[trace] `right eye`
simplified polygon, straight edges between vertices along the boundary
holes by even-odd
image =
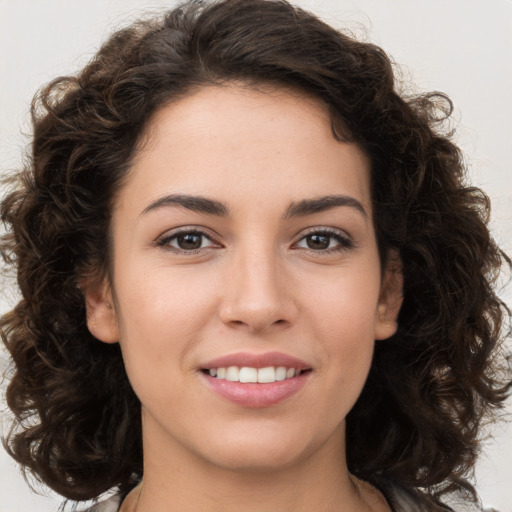
[[[203,232],[198,230],[181,230],[181,231],[165,235],[158,240],[157,245],[164,248],[168,248],[176,252],[193,254],[203,249],[219,246],[210,237]]]

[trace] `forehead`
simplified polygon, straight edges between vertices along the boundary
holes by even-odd
[[[201,137],[203,141],[220,140],[243,144],[249,140],[268,142],[268,132],[282,128],[281,136],[298,137],[304,128],[310,137],[315,130],[321,129],[322,134],[329,137],[333,136],[330,111],[326,104],[320,100],[294,88],[261,84],[253,85],[234,82],[229,84],[203,86],[192,90],[190,94],[157,109],[148,122],[141,138],[143,149],[153,142],[162,142],[166,138],[168,143],[172,143],[171,135],[175,136],[179,133],[181,143],[189,134],[192,138]],[[257,125],[265,129],[257,131],[251,129]],[[294,126],[289,125],[291,120],[296,121]]]
[[[264,87],[255,88],[237,85],[203,87],[184,98],[160,108],[151,118],[133,163],[128,181],[138,195],[156,195],[159,191],[222,196],[227,199],[235,192],[248,194],[257,193],[266,197],[276,196],[276,191],[286,192],[291,200],[300,200],[302,196],[329,195],[335,189],[357,197],[362,202],[369,202],[369,161],[358,145],[341,142],[334,137],[329,109],[320,101],[293,90]]]

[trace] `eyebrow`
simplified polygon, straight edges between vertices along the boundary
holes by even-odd
[[[230,215],[229,207],[225,204],[219,201],[201,196],[195,196],[183,194],[171,194],[160,198],[154,201],[150,204],[142,211],[141,215],[162,207],[177,206],[196,212],[225,217]],[[292,202],[283,216],[285,220],[290,218],[304,216],[325,211],[337,207],[341,206],[353,208],[363,214],[364,218],[368,216],[366,210],[360,202],[351,196],[341,195],[329,195],[311,199],[305,199],[298,202]]]
[[[230,214],[229,208],[224,204],[218,201],[200,196],[195,196],[180,194],[171,194],[160,198],[151,203],[142,211],[141,215],[162,207],[175,206],[182,207],[195,212],[226,217]]]
[[[307,199],[291,204],[288,208],[283,217],[285,219],[300,216],[304,216],[325,211],[339,206],[343,206],[353,208],[363,214],[364,218],[368,216],[367,212],[361,203],[353,197],[344,195],[329,195],[313,199]]]

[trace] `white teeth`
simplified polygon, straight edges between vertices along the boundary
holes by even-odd
[[[276,370],[272,367],[264,367],[266,368],[262,368],[258,369],[257,381],[260,383],[268,383],[275,382],[276,380]]]
[[[235,366],[230,366],[232,367],[228,367],[226,371],[226,375],[225,379],[229,381],[239,381],[239,368]]]
[[[242,367],[240,370],[239,375],[239,381],[243,383],[247,383],[251,382],[254,383],[258,381],[258,370],[255,368],[246,367]]]
[[[276,367],[271,366],[257,369],[252,367],[241,367],[231,366],[226,368],[211,368],[208,371],[211,376],[216,378],[234,382],[249,383],[270,383],[292,378],[300,375],[303,370],[292,368],[287,368],[282,366]]]
[[[286,368],[281,366],[276,368],[276,378],[275,376],[276,381],[281,381],[286,379]]]

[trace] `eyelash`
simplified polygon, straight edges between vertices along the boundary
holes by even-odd
[[[313,235],[319,235],[329,238],[329,246],[332,238],[339,242],[337,246],[319,250],[308,248],[302,248],[298,247],[297,250],[309,251],[318,254],[327,254],[349,250],[355,246],[353,240],[348,236],[337,230],[330,228],[318,227],[310,230],[303,234],[299,240],[293,244],[295,246],[302,241]],[[193,255],[205,250],[213,248],[211,246],[188,250],[172,246],[171,242],[178,239],[179,235],[196,235],[208,240],[218,247],[222,245],[212,236],[197,228],[185,227],[177,231],[163,236],[156,241],[157,246],[176,253],[186,255]]]
[[[308,250],[318,254],[327,254],[349,250],[355,246],[354,241],[349,236],[338,230],[332,228],[320,227],[313,228],[302,235],[300,239],[293,245],[297,245],[301,241],[313,235],[318,235],[327,237],[330,239],[334,239],[338,242],[338,246],[320,250],[301,248],[298,249]]]
[[[190,255],[196,254],[205,249],[208,249],[212,247],[205,248],[201,247],[197,249],[188,250],[177,247],[170,246],[171,241],[176,240],[181,235],[194,235],[199,236],[208,240],[220,247],[220,243],[215,240],[213,236],[207,234],[202,230],[198,228],[184,227],[170,234],[165,234],[155,242],[157,246],[176,253]]]

